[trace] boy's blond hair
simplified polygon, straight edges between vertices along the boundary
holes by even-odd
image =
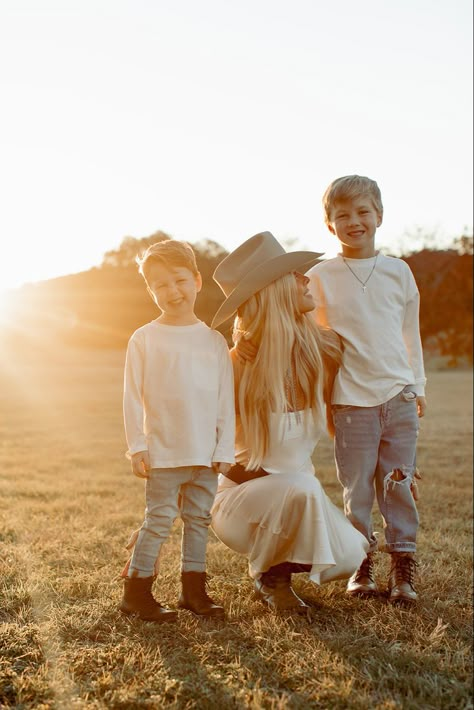
[[[142,255],[136,257],[136,261],[139,267],[139,272],[144,278],[148,286],[148,277],[150,268],[153,264],[160,263],[168,268],[181,267],[187,268],[196,277],[199,273],[195,253],[189,243],[172,239],[168,239],[150,245]]]
[[[331,221],[331,212],[337,202],[343,201],[349,199],[353,199],[362,195],[367,195],[372,201],[374,207],[381,217],[383,216],[383,207],[380,189],[375,181],[365,176],[353,175],[338,178],[332,182],[326,190],[323,196],[323,205],[325,222],[328,226]]]

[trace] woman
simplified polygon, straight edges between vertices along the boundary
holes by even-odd
[[[212,512],[212,527],[219,539],[230,548],[247,556],[257,595],[272,609],[306,611],[308,607],[291,588],[291,573],[306,571],[315,583],[351,576],[366,556],[367,540],[347,520],[341,510],[331,503],[315,475],[311,456],[325,424],[324,399],[328,401],[340,351],[335,335],[317,326],[310,314],[316,304],[307,289],[308,279],[304,274],[322,255],[312,252],[285,252],[270,232],[263,232],[249,239],[218,265],[213,277],[227,296],[211,323],[214,327],[224,322],[237,311],[233,334],[236,347],[231,352],[234,369],[237,424],[236,431],[236,464],[227,476],[219,475],[219,486]],[[242,363],[237,354],[240,343],[247,340],[257,347],[253,358]]]

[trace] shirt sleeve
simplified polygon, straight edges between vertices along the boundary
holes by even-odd
[[[235,419],[234,396],[233,369],[230,354],[224,338],[219,338],[219,382],[218,405],[216,431],[216,447],[212,458],[212,462],[235,463]]]
[[[148,448],[144,431],[143,379],[144,375],[144,366],[143,349],[137,337],[132,336],[128,344],[125,364],[124,381],[123,411],[125,432],[128,448],[126,455],[129,459],[134,453],[147,450]]]
[[[417,286],[411,270],[408,267],[408,282],[407,289],[408,297],[405,309],[405,314],[402,329],[403,337],[408,354],[410,365],[415,377],[414,383],[416,394],[420,396],[425,396],[425,391],[426,379],[424,367],[422,345],[419,326],[419,316],[420,298]]]

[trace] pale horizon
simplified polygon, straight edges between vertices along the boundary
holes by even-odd
[[[378,180],[386,212],[376,240],[379,247],[397,252],[405,234],[435,234],[434,244],[442,248],[472,229],[472,4],[464,0],[447,3],[426,0],[324,4],[301,0],[290,4],[276,0],[244,0],[236,6],[214,0],[192,1],[109,0],[76,2],[51,0],[2,0],[0,11],[0,57],[5,70],[0,81],[5,110],[0,119],[2,182],[0,289],[84,271],[100,264],[106,251],[117,249],[125,236],[144,238],[159,230],[193,243],[209,238],[230,250],[254,233],[267,229],[292,248],[307,248],[334,255],[338,245],[323,223],[321,197],[329,182],[340,175],[358,173]]]

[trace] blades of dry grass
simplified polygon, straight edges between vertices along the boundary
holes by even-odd
[[[180,612],[177,624],[159,626],[121,616],[117,610],[121,594],[120,570],[127,556],[124,546],[130,531],[140,523],[143,509],[143,484],[131,476],[125,459],[120,407],[123,354],[68,354],[61,360],[31,363],[22,371],[21,388],[11,373],[0,385],[0,467],[0,595],[0,708],[293,708],[459,709],[471,707],[471,608],[472,432],[471,375],[467,373],[436,373],[432,378],[429,413],[421,425],[419,465],[423,473],[420,504],[419,603],[412,611],[390,607],[384,597],[366,602],[345,597],[343,581],[317,589],[304,574],[295,576],[295,588],[312,605],[312,619],[272,616],[254,596],[244,559],[229,551],[210,533],[208,556],[211,595],[227,608],[227,622],[197,619],[189,611]],[[163,551],[161,571],[154,590],[158,599],[174,607],[179,593],[180,545],[181,526],[178,520]],[[340,506],[340,488],[335,478],[330,441],[324,440],[314,456],[318,473],[329,495]],[[388,572],[388,558],[382,553],[376,557],[376,575],[382,588]],[[382,530],[380,517],[375,513],[378,530]]]

